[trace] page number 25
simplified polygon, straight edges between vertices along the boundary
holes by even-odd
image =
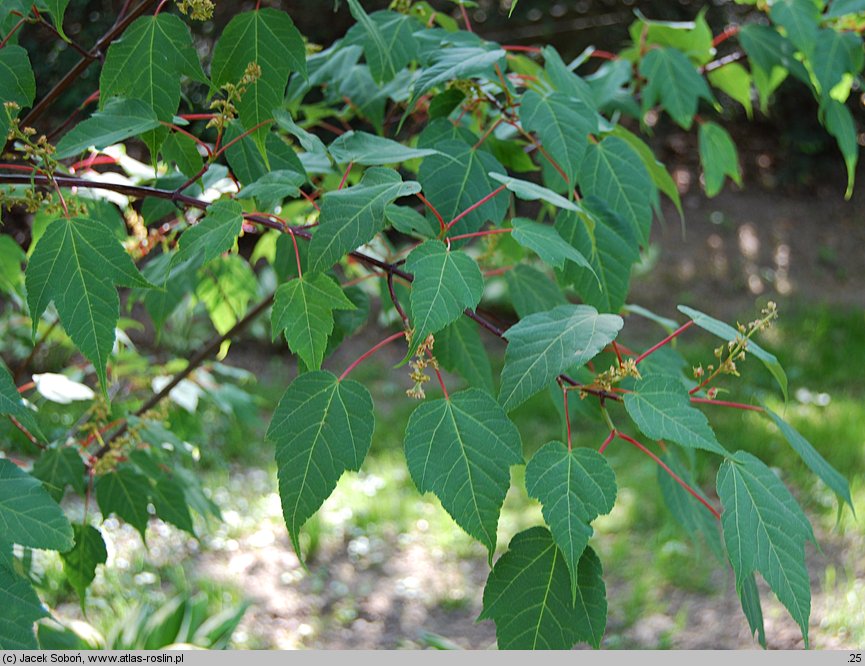
[[[862,653],[850,653],[849,656],[848,663],[861,663],[862,661]]]

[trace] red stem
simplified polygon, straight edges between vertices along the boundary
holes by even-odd
[[[613,61],[619,59],[618,55],[609,51],[599,50],[595,49],[590,55],[590,57],[600,59]]]
[[[691,397],[690,401],[693,403],[704,404],[709,404],[749,411],[764,412],[764,408],[758,406],[726,401],[716,400],[707,398]]]
[[[533,46],[515,45],[505,45],[500,47],[507,52],[519,52],[540,53],[542,49],[538,47]]]
[[[567,444],[569,453],[572,449],[572,435],[570,418],[568,400],[568,390],[562,385],[563,395],[563,403],[567,434]]]
[[[615,341],[612,341],[611,345],[613,350],[615,353],[619,366],[621,366],[623,362],[623,360],[618,346]]]
[[[447,227],[444,221],[442,216],[439,212],[426,198],[422,193],[418,192],[416,195],[430,210],[432,212],[439,222],[441,231],[446,231]]]
[[[315,201],[314,197],[311,196],[302,190],[300,190],[301,195],[318,211],[320,211],[320,207],[318,205]]]
[[[255,125],[251,128],[229,142],[223,146],[212,157],[217,158],[231,146],[250,135],[258,129],[266,125],[273,123],[273,119],[270,118]]]
[[[339,376],[338,380],[341,381],[356,367],[362,362],[388,344],[401,337],[405,339],[405,333],[401,331],[390,336],[375,345],[348,366],[346,370]]]
[[[503,229],[491,229],[448,237],[450,241],[455,241],[470,238],[487,236],[496,234],[509,233],[513,231],[512,227]]]
[[[188,137],[204,149],[209,157],[213,158],[213,150],[203,141],[191,133],[184,129],[171,123],[160,121],[160,124],[184,135]]]
[[[457,222],[495,197],[499,194],[507,189],[506,185],[501,185],[492,192],[474,204],[469,207],[458,215],[446,225],[446,230],[452,228]]]
[[[600,447],[598,451],[601,454],[603,454],[607,447],[613,440],[617,434],[617,430],[611,430],[609,434]]]
[[[635,359],[635,364],[638,364],[647,357],[673,340],[689,328],[695,324],[692,320],[686,323],[667,337],[644,352]]]
[[[166,4],[167,0],[161,0],[154,13],[154,16],[157,16],[160,12],[164,6]]]
[[[355,162],[349,162],[346,168],[339,185],[338,190],[340,190],[344,187],[351,170]]]
[[[181,114],[179,117],[185,120],[191,121],[204,120],[210,120],[214,118],[217,114],[209,113],[193,113],[189,114]]]
[[[438,381],[443,392],[445,399],[449,401],[450,400],[449,395],[442,376],[439,369],[435,363],[432,366],[436,375]],[[431,352],[427,349],[427,355],[431,358],[433,358]]]
[[[0,168],[5,169],[24,172],[29,173],[33,173],[39,170],[35,167],[13,164],[3,163],[0,164]]]
[[[503,118],[498,118],[486,131],[480,138],[473,147],[473,150],[479,148],[487,139],[498,126],[503,122]]]
[[[623,433],[617,433],[618,437],[632,444],[652,459],[663,469],[681,486],[709,510],[716,518],[720,520],[720,513],[705,499],[666,465],[660,458],[642,444],[633,438]]]
[[[474,32],[473,28],[471,23],[467,12],[464,5],[460,2],[460,7],[462,15],[465,25],[467,32]]]
[[[716,47],[728,39],[738,34],[740,29],[739,25],[733,25],[727,27],[724,31],[717,35],[713,40],[712,45]]]
[[[13,27],[6,36],[0,43],[0,48],[5,47],[7,43],[19,28],[26,22],[28,17],[25,16],[20,19]]]

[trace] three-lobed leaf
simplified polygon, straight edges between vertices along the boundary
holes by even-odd
[[[408,160],[426,157],[438,153],[432,149],[419,149],[411,148],[393,140],[359,131],[349,131],[342,135],[331,144],[328,149],[335,161],[343,164],[354,163],[366,166],[377,166],[401,163]]]
[[[92,146],[99,150],[156,128],[160,125],[157,115],[150,106],[138,99],[113,99],[100,110],[94,113],[92,117],[80,123],[65,135],[57,144],[57,157],[61,159],[73,156],[83,152]]]
[[[713,122],[705,122],[700,125],[699,134],[699,155],[705,178],[705,187],[707,196],[714,197],[721,191],[724,183],[725,176],[729,176],[736,184],[741,185],[742,181],[740,168],[736,148],[732,139],[725,129]]]
[[[242,229],[243,211],[240,203],[230,200],[219,200],[209,206],[204,217],[181,235],[179,242],[179,251],[174,255],[173,264],[179,264],[192,260],[198,265],[203,265],[232,249]]]
[[[113,513],[137,530],[144,541],[146,528],[150,517],[147,508],[150,496],[150,484],[147,478],[132,465],[126,464],[120,466],[113,471],[98,478],[95,485],[96,499],[102,515],[106,517]]]
[[[656,48],[650,50],[641,61],[639,67],[640,74],[647,79],[646,85],[643,91],[642,103],[644,112],[650,109],[659,102],[676,123],[685,129],[690,129],[701,98],[713,104],[715,100],[706,82],[685,54],[675,48]]]

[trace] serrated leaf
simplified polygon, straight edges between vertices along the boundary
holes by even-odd
[[[373,401],[364,385],[351,380],[341,380],[327,371],[313,371],[300,376],[292,382],[280,401],[267,432],[266,439],[275,445],[283,514],[292,543],[299,558],[301,554],[299,540],[300,529],[330,495],[344,471],[358,471],[370,447],[374,424]]]
[[[777,0],[771,5],[770,17],[773,22],[784,28],[790,41],[801,51],[807,55],[811,53],[816,37],[821,12],[813,0]]]
[[[87,218],[58,219],[50,223],[33,251],[25,273],[25,281],[34,336],[40,318],[50,302],[54,302],[64,328],[78,349],[93,363],[102,387],[106,387],[106,364],[114,343],[116,325],[119,315],[119,299],[115,285],[147,288],[151,286],[141,275],[122,246],[102,223]]]
[[[140,532],[143,541],[149,517],[147,506],[151,493],[151,487],[147,478],[128,464],[119,466],[116,470],[98,478],[95,485],[96,497],[101,513],[106,517],[113,513]]]
[[[399,206],[395,204],[389,204],[385,210],[385,216],[395,229],[407,235],[415,235],[425,238],[433,238],[439,233],[439,226],[437,222],[434,227],[429,218],[425,217],[413,209],[406,206]]]
[[[175,266],[193,259],[197,265],[206,264],[226,252],[231,251],[242,229],[243,210],[240,204],[233,200],[219,200],[209,205],[203,218],[183,233],[179,240],[179,249],[172,262]]]
[[[155,483],[151,486],[150,494],[157,516],[162,520],[173,525],[194,536],[195,532],[184,490],[177,478],[163,473],[154,479]]]
[[[249,130],[273,117],[274,109],[281,108],[290,73],[296,72],[307,78],[305,46],[301,35],[287,13],[271,8],[266,8],[235,15],[223,31],[214,48],[211,72],[214,86],[239,83],[250,62],[260,66],[260,76],[252,83],[246,85],[246,91],[237,105],[238,115],[245,129]],[[270,132],[266,124],[251,132],[253,139],[264,156],[266,138]]]
[[[570,649],[581,640],[599,648],[605,629],[607,614],[606,592],[599,559],[591,548],[586,547],[578,567],[578,602],[573,602],[569,593],[569,573],[563,557],[548,530],[542,527],[535,527],[519,533],[511,540],[508,551],[497,561],[486,582],[480,619],[493,619],[496,624],[496,633],[499,649]]]
[[[247,198],[254,198],[261,202],[264,208],[271,208],[288,198],[295,199],[301,197],[300,188],[307,179],[304,175],[295,171],[281,170],[274,170],[254,182],[246,186],[235,196],[240,199]]]
[[[386,207],[398,198],[418,193],[422,187],[416,182],[403,182],[401,176],[394,170],[376,167],[366,170],[359,185],[327,193],[322,199],[319,225],[310,244],[310,272],[325,272],[348,252],[371,240],[384,227]]]
[[[493,156],[487,152],[473,149],[471,145],[460,140],[449,139],[433,144],[440,153],[423,159],[418,174],[418,179],[428,200],[439,212],[447,223],[498,188],[500,183],[489,176],[491,172],[507,177],[505,170]],[[487,220],[496,226],[505,218],[508,206],[507,197],[500,195],[480,206],[458,221],[452,228],[452,235],[477,231]]]
[[[767,647],[763,617],[759,594],[759,590],[757,586],[755,575],[752,574],[743,578],[741,584],[737,586],[737,590],[743,611],[749,624],[750,631],[752,637],[756,634],[760,644],[764,649]]]
[[[700,125],[699,132],[699,151],[701,164],[704,172],[706,193],[708,197],[715,197],[723,187],[725,176],[729,176],[735,183],[741,186],[742,180],[738,157],[735,144],[725,129],[712,122],[705,122]]]
[[[293,172],[306,177],[305,169],[294,149],[276,133],[268,133],[264,142],[264,155],[268,157],[266,161],[253,139],[249,136],[240,138],[242,133],[239,123],[231,123],[225,132],[225,143],[235,141],[226,151],[226,158],[234,176],[245,185],[254,184],[274,172]]]
[[[415,409],[408,422],[405,441],[406,460],[412,479],[420,492],[433,492],[458,525],[487,548],[491,558],[496,546],[496,532],[500,511],[510,484],[510,466],[523,463],[520,433],[490,394],[479,389],[471,388],[442,399],[424,402]]]
[[[358,131],[350,131],[343,134],[330,144],[328,149],[335,161],[342,164],[353,163],[368,166],[376,166],[401,163],[413,159],[426,157],[439,152],[431,149],[414,149],[389,139]]]
[[[648,80],[643,91],[642,106],[644,114],[659,102],[675,122],[685,129],[690,128],[697,110],[700,97],[713,104],[714,98],[706,82],[685,54],[674,48],[658,48],[650,50],[641,61],[639,67],[640,74]]]
[[[587,271],[598,279],[593,267],[581,252],[562,238],[554,227],[534,222],[525,218],[514,218],[512,222],[514,230],[511,235],[517,243],[535,252],[546,264],[561,269],[565,266],[566,261],[570,261]]]
[[[32,471],[33,476],[43,482],[45,489],[55,501],[59,502],[63,497],[67,486],[72,487],[76,492],[83,494],[86,488],[85,477],[86,472],[84,463],[79,453],[72,447],[59,447],[45,450],[35,462]]]
[[[654,440],[669,440],[686,447],[703,449],[726,457],[730,455],[718,441],[705,416],[702,412],[691,406],[688,391],[679,379],[665,375],[650,375],[636,382],[633,391],[624,395],[624,405],[629,415],[644,434]]]
[[[839,498],[845,502],[855,511],[853,504],[848,481],[833,467],[823,457],[799,432],[769,408],[764,407],[765,412],[778,427],[789,444],[805,463],[811,471],[823,481]]]
[[[215,328],[221,334],[227,333],[243,316],[252,300],[258,296],[259,284],[255,274],[247,261],[237,254],[221,255],[200,272],[200,280],[195,289],[195,297],[204,304]]]
[[[693,320],[696,325],[718,337],[728,341],[736,340],[739,334],[732,326],[711,317],[701,312],[680,304],[678,310]],[[747,345],[747,352],[752,354],[761,361],[774,377],[779,385],[786,401],[788,397],[788,386],[786,374],[776,357],[762,348],[752,338]]]
[[[752,74],[739,63],[731,63],[706,74],[711,85],[722,91],[744,107],[749,121],[753,114],[752,91]]]
[[[183,175],[191,178],[197,175],[203,166],[203,159],[198,149],[198,144],[190,137],[178,132],[171,132],[166,138],[161,147],[163,158],[169,164],[174,163]]]
[[[652,217],[651,205],[653,190],[651,178],[639,159],[639,155],[621,138],[609,135],[598,144],[590,144],[582,166],[579,181],[584,196],[594,196],[598,198],[633,227],[635,235],[642,241],[647,241]]]
[[[845,196],[848,200],[852,194],[859,154],[858,136],[855,122],[848,108],[843,104],[834,99],[827,99],[822,102],[820,113],[822,121],[826,129],[836,140],[845,162],[848,176],[847,187]]]
[[[75,524],[73,528],[75,536],[75,545],[73,549],[61,555],[64,572],[68,581],[78,595],[82,608],[84,607],[86,591],[94,579],[97,566],[107,562],[107,550],[101,533],[94,526]]]
[[[27,51],[23,48],[14,44],[9,44],[0,50],[0,94],[0,103],[13,102],[24,108],[32,105],[36,94],[36,85],[34,76]],[[0,116],[0,129],[4,138],[8,130],[7,119],[5,109]],[[9,110],[13,117],[17,115],[17,111]]]
[[[3,235],[0,238],[0,292],[4,292],[11,295],[17,291],[23,283],[23,274],[22,267],[26,258],[25,252],[11,236]]]
[[[444,368],[460,375],[472,386],[493,392],[493,381],[490,361],[480,335],[479,327],[466,317],[460,317],[437,334],[434,351],[437,359]]]
[[[795,56],[795,49],[791,42],[771,27],[755,23],[751,23],[741,27],[738,35],[739,41],[747,54],[751,63],[756,82],[758,78],[754,66],[766,77],[771,76],[776,68],[786,70],[805,84],[810,86],[810,78],[804,66]]]
[[[768,467],[753,455],[738,450],[733,457],[724,462],[718,472],[717,489],[723,508],[721,519],[726,547],[736,578],[738,591],[747,583],[747,578],[758,570],[800,627],[807,647],[811,597],[809,577],[804,554],[804,541],[815,539],[810,523],[786,487]]]
[[[311,153],[327,154],[327,150],[321,139],[317,136],[297,125],[289,112],[283,109],[276,109],[274,112],[274,117],[279,127],[293,136],[297,139],[303,149]]]
[[[495,64],[506,57],[506,52],[500,49],[488,50],[480,47],[468,46],[439,49],[433,56],[432,62],[422,70],[414,82],[412,93],[407,105],[407,113],[411,112],[420,97],[432,88],[453,80],[467,79],[490,72]]]
[[[513,270],[506,272],[505,277],[514,310],[521,319],[538,312],[544,312],[552,309],[557,306],[566,304],[567,300],[555,281],[536,269],[525,265],[518,265]]]
[[[67,39],[63,27],[63,23],[65,12],[69,2],[69,0],[43,0],[51,16],[52,22],[57,30],[64,39]]]
[[[513,193],[520,199],[527,201],[536,201],[540,200],[545,201],[561,209],[575,211],[579,210],[578,206],[572,202],[557,194],[551,190],[531,182],[492,172],[487,175],[493,180],[505,185],[506,188]]]
[[[69,522],[60,507],[43,488],[41,483],[7,459],[0,459],[0,532],[5,540],[27,547],[61,551],[65,551],[73,547],[73,533]]]
[[[27,409],[24,405],[16,386],[12,376],[9,372],[4,363],[0,360],[0,414],[18,415],[24,413]]]
[[[572,597],[572,603],[576,602],[578,587],[578,566],[593,531],[589,524],[598,516],[608,514],[614,506],[617,492],[616,480],[612,469],[602,455],[591,449],[569,449],[562,442],[554,441],[548,443],[535,453],[527,465],[525,474],[526,490],[530,496],[541,501],[544,518],[550,528],[555,542],[561,552],[570,573]]]
[[[99,150],[158,127],[160,123],[154,111],[145,103],[136,99],[115,99],[105,105],[103,109],[94,113],[92,117],[80,123],[61,138],[57,145],[57,159],[63,159],[83,152],[92,146]]]
[[[509,342],[506,353],[499,400],[506,411],[510,411],[541,390],[559,374],[572,367],[584,365],[615,339],[624,322],[618,315],[599,314],[595,308],[587,305],[563,305],[547,312],[537,313],[526,317],[506,331],[504,336]]]
[[[5,609],[0,615],[0,650],[35,650],[39,648],[34,631],[34,622],[49,615],[29,582],[20,577],[4,566],[0,566],[0,608]]]
[[[449,249],[442,241],[430,240],[415,248],[407,258],[406,269],[414,275],[411,293],[411,319],[414,326],[414,334],[408,356],[430,335],[437,332],[461,316],[465,309],[476,307],[483,295],[484,285],[483,276],[476,262],[464,252]]]
[[[310,278],[306,276],[291,280],[277,288],[271,317],[273,338],[277,337],[284,331],[289,348],[303,360],[307,368],[318,370],[324,357],[329,337],[334,327],[334,310],[352,310],[356,307],[346,296],[338,284],[330,277],[324,274],[315,274]]]
[[[347,0],[352,15],[364,33],[363,45],[364,53],[372,75],[377,84],[381,84],[392,80],[417,54],[417,47],[411,20],[408,16],[394,12],[377,12],[372,15],[367,14],[358,0]]]
[[[554,93],[544,96],[530,90],[523,95],[519,111],[521,124],[526,131],[537,134],[545,150],[564,172],[568,180],[565,184],[569,191],[574,188],[588,144],[588,135],[597,129],[594,110],[578,99],[559,93]]]
[[[558,51],[552,46],[546,46],[541,48],[544,64],[544,70],[553,88],[567,97],[575,98],[597,110],[597,104],[591,87],[584,79],[573,72],[574,64],[566,65]]]

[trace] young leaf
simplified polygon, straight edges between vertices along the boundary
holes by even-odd
[[[273,338],[277,337],[284,331],[289,348],[303,360],[308,369],[319,370],[327,347],[328,338],[334,327],[334,310],[352,310],[356,307],[346,296],[338,284],[326,274],[315,274],[310,278],[306,276],[291,280],[277,288],[271,317]]]
[[[103,516],[106,517],[113,513],[140,532],[143,541],[149,517],[147,507],[151,494],[151,487],[147,478],[130,465],[126,464],[120,466],[112,472],[98,478],[95,486],[97,503]]]
[[[818,83],[821,100],[825,101],[830,98],[833,88],[842,81],[845,75],[859,73],[863,65],[863,54],[862,39],[857,34],[850,32],[842,32],[827,28],[823,28],[818,31],[811,61],[814,75]]]
[[[578,587],[578,565],[593,533],[590,523],[598,516],[608,514],[615,504],[617,489],[615,476],[606,459],[594,450],[588,449],[569,450],[562,442],[552,441],[538,450],[526,466],[525,479],[528,495],[541,501],[544,518],[552,531],[553,538],[563,557],[570,573],[572,597],[572,603],[576,602]]]
[[[101,110],[94,113],[92,117],[80,123],[65,135],[57,144],[57,159],[63,159],[83,152],[92,146],[99,150],[160,126],[155,113],[148,105],[138,99],[114,99]]]
[[[0,532],[4,540],[27,547],[61,551],[68,551],[73,545],[73,533],[72,528],[60,507],[43,488],[41,483],[7,459],[0,459]]]
[[[725,176],[729,176],[735,183],[741,186],[742,181],[737,152],[735,145],[727,131],[712,121],[700,124],[699,133],[699,151],[701,164],[704,172],[706,193],[708,197],[714,197],[719,193],[723,186]]]
[[[648,437],[654,440],[670,440],[688,448],[700,448],[726,457],[730,455],[718,441],[705,415],[697,409],[691,406],[687,389],[677,378],[664,375],[650,375],[636,382],[633,392],[624,395],[625,408],[640,430]]]
[[[564,267],[566,261],[570,261],[586,270],[597,278],[593,267],[582,253],[563,239],[554,227],[534,222],[525,218],[514,218],[512,222],[514,230],[511,235],[517,243],[535,252],[546,264],[560,269]]]
[[[327,193],[322,199],[319,225],[310,244],[310,272],[322,272],[328,270],[346,253],[371,240],[384,227],[386,207],[400,197],[416,194],[422,187],[416,182],[403,182],[401,176],[394,170],[376,167],[365,171],[360,184],[353,187]]]
[[[45,450],[35,462],[32,471],[33,476],[43,482],[43,486],[55,501],[60,502],[68,485],[77,492],[83,494],[86,488],[85,477],[85,467],[80,455],[74,447],[64,446]]]
[[[764,407],[766,413],[777,426],[790,445],[802,459],[811,471],[821,479],[839,498],[845,502],[855,511],[853,504],[848,481],[834,468],[822,456],[799,432],[771,410]]]
[[[236,122],[230,124],[226,130],[224,139],[227,144],[234,141],[226,150],[226,158],[235,177],[242,183],[247,186],[260,181],[273,172],[292,172],[306,179],[305,168],[294,149],[276,133],[268,133],[264,142],[264,154],[261,153],[255,141],[249,136],[241,138],[242,132],[240,125]]]
[[[739,63],[731,63],[706,74],[711,85],[722,91],[744,107],[749,120],[753,117],[752,85],[753,78],[751,73]]]
[[[810,523],[793,497],[776,475],[757,458],[745,451],[737,451],[734,456],[723,463],[717,475],[717,490],[723,506],[722,523],[725,543],[740,591],[754,572],[759,571],[770,587],[800,627],[807,647],[811,597],[809,577],[804,554],[804,541],[815,539]]]
[[[545,150],[566,174],[568,183],[564,183],[569,191],[574,188],[588,144],[588,135],[597,130],[596,112],[580,100],[558,93],[553,93],[543,97],[530,89],[524,94],[519,111],[521,124],[526,131],[537,134]]]
[[[9,44],[0,50],[0,103],[13,102],[22,108],[32,106],[36,92],[36,85],[28,54],[24,48],[13,44]],[[0,110],[0,133],[5,139],[8,129],[7,119],[5,110]],[[17,115],[17,111],[10,109],[10,113],[13,117]]]
[[[273,170],[255,181],[247,185],[236,195],[238,199],[254,198],[261,202],[264,208],[272,209],[287,198],[295,199],[301,197],[300,188],[307,179],[303,174],[290,170]]]
[[[415,210],[406,206],[399,206],[395,204],[389,204],[385,210],[385,216],[392,226],[403,234],[417,236],[426,239],[435,237],[439,231],[439,226],[437,222],[422,215]]]
[[[549,311],[557,306],[567,304],[567,300],[555,281],[548,276],[536,269],[525,265],[518,265],[513,270],[506,272],[505,277],[514,310],[521,319],[535,313]]]
[[[506,331],[504,336],[509,342],[506,353],[499,399],[505,410],[510,411],[541,390],[558,375],[571,367],[584,365],[615,339],[624,322],[618,315],[599,314],[594,307],[583,305],[563,305],[549,311],[530,315]]]
[[[685,54],[674,48],[656,48],[649,51],[642,60],[639,67],[640,74],[648,80],[643,92],[643,113],[647,112],[659,101],[674,121],[686,130],[690,128],[697,110],[699,99],[702,98],[711,103],[716,102],[705,80]]]
[[[236,324],[246,311],[251,301],[258,296],[259,284],[252,269],[246,260],[234,253],[216,258],[205,270],[200,272],[200,280],[195,289],[195,297],[204,304],[215,328],[219,333],[224,334]]]
[[[300,73],[305,79],[307,75],[305,46],[301,35],[287,13],[271,8],[237,14],[226,26],[214,49],[211,71],[214,86],[219,87],[229,84],[238,84],[245,74],[250,63],[255,63],[260,69],[260,75],[252,82],[245,85],[246,90],[237,105],[238,114],[242,124],[247,131],[273,117],[274,110],[281,107],[289,77],[292,72]],[[266,139],[270,132],[266,124],[252,132],[253,139],[264,157]]]
[[[87,218],[58,219],[51,222],[36,245],[26,269],[25,278],[34,336],[40,318],[50,302],[54,302],[64,328],[74,343],[93,364],[102,386],[106,387],[106,364],[114,343],[116,325],[119,315],[119,299],[115,285],[147,288],[151,286],[141,275],[121,245],[102,223]]]
[[[204,217],[197,223],[182,234],[179,241],[179,251],[174,255],[173,264],[178,265],[193,259],[197,265],[203,265],[232,249],[242,229],[242,207],[238,202],[231,200],[218,200],[209,206]]]
[[[469,46],[439,49],[433,56],[433,62],[421,71],[419,76],[415,80],[411,96],[407,105],[407,113],[411,113],[420,97],[434,87],[453,80],[466,79],[491,72],[493,65],[506,57],[506,52],[500,49],[490,50],[479,47]]]
[[[352,380],[340,380],[328,371],[313,371],[299,376],[291,384],[280,401],[267,432],[266,439],[275,445],[283,514],[291,541],[299,557],[301,553],[299,540],[300,529],[330,495],[345,470],[358,471],[370,447],[374,424],[373,402],[366,388]]]
[[[678,310],[693,320],[696,325],[718,337],[728,341],[734,341],[739,334],[732,326],[711,317],[701,312],[680,304]],[[788,397],[788,384],[785,371],[775,356],[767,352],[752,339],[748,341],[746,350],[760,360],[773,376],[779,385],[786,401]]]
[[[416,56],[417,48],[414,35],[414,27],[410,19],[404,15],[394,12],[377,12],[371,16],[367,14],[358,0],[347,0],[352,15],[364,32],[363,49],[371,73],[376,83],[381,84],[391,80]]]
[[[445,244],[437,239],[425,242],[412,251],[406,262],[406,269],[414,275],[411,293],[411,309],[414,332],[409,357],[429,335],[437,332],[461,316],[465,309],[476,307],[482,296],[484,288],[483,276],[475,261],[465,253],[458,250],[449,250]]]
[[[73,549],[61,555],[64,572],[70,584],[75,590],[80,600],[82,608],[84,607],[86,591],[94,579],[97,566],[107,562],[107,550],[101,533],[94,526],[75,524],[73,528],[75,536],[75,545]]]
[[[489,176],[490,171],[507,178],[505,170],[491,154],[485,151],[472,149],[472,145],[459,140],[447,139],[432,145],[441,153],[425,158],[421,164],[418,174],[418,179],[428,200],[448,222],[481,200],[499,187],[500,183]],[[508,206],[507,197],[499,195],[472,211],[457,222],[452,228],[453,235],[477,231],[487,220],[496,226],[505,218]]]
[[[653,186],[650,176],[641,162],[638,154],[621,138],[609,135],[598,144],[590,144],[582,165],[579,182],[585,197],[594,195],[632,226],[637,237],[642,241],[647,241],[652,217],[651,205]]]
[[[48,614],[29,582],[25,579],[20,577],[7,567],[0,565],[0,608],[5,609],[0,615],[0,650],[35,650],[39,647],[33,630],[35,622]]]
[[[493,381],[490,361],[482,340],[479,327],[466,317],[460,317],[436,334],[435,355],[440,364],[449,371],[460,374],[471,386],[493,393]]]
[[[399,163],[435,154],[439,151],[428,149],[414,149],[389,139],[358,131],[349,131],[339,137],[330,145],[328,150],[337,163],[346,164],[351,162],[367,166],[376,166]]]
[[[573,211],[578,211],[579,207],[572,202],[557,194],[551,190],[531,182],[492,172],[488,174],[490,178],[505,185],[508,190],[512,192],[520,199],[527,201],[535,201],[540,200],[545,201],[561,209]]]
[[[570,649],[579,641],[585,641],[599,648],[605,628],[607,615],[606,591],[602,576],[601,563],[591,548],[585,548],[578,566],[578,594],[576,604],[569,593],[570,584],[567,566],[549,531],[542,527],[534,527],[519,533],[511,540],[508,551],[497,561],[486,582],[480,619],[491,619],[495,621],[499,649]]]
[[[452,395],[447,399],[427,401],[418,406],[411,415],[406,431],[405,446],[406,458],[412,479],[420,492],[433,492],[458,525],[487,548],[491,559],[496,546],[496,532],[500,511],[510,484],[510,466],[523,463],[520,433],[489,393],[472,388]]]

